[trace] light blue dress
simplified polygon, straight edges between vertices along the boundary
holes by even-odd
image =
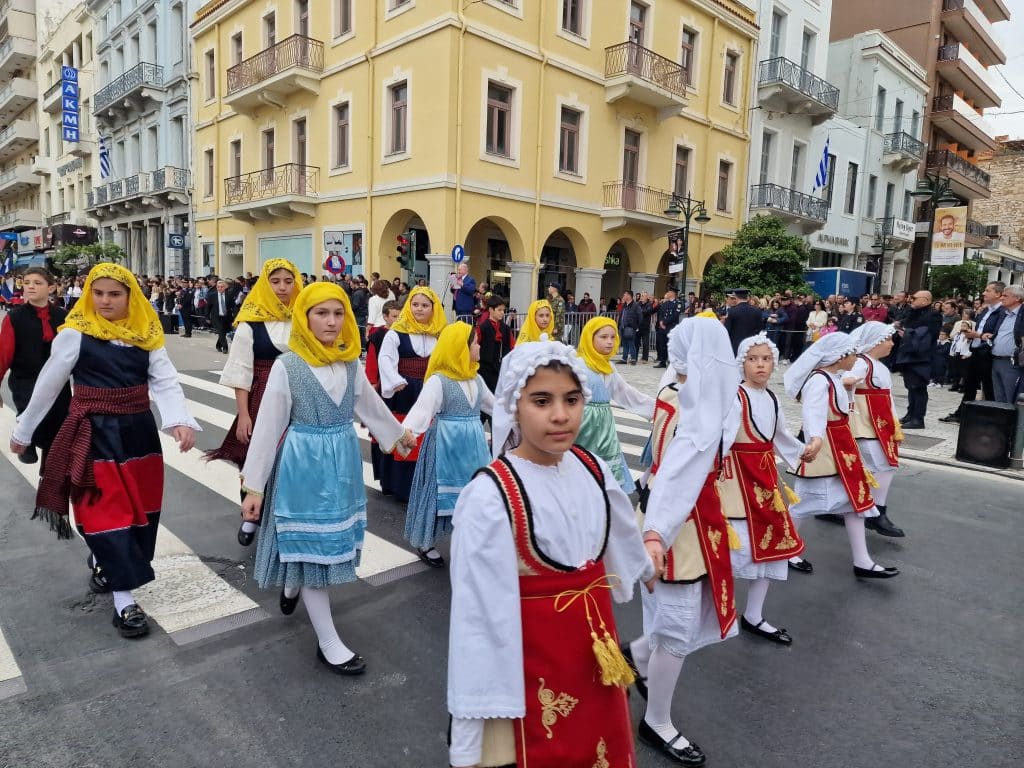
[[[607,462],[620,486],[627,495],[635,491],[635,486],[619,441],[614,415],[611,408],[611,395],[602,376],[588,367],[588,385],[591,392],[591,400],[585,405],[583,421],[575,443],[599,456]]]
[[[485,385],[479,376],[476,381],[477,393],[474,404],[470,404],[458,382],[438,373],[441,381],[443,396],[441,409],[425,434],[416,466],[407,513],[405,537],[412,545],[421,549],[430,549],[439,538],[450,534],[452,516],[459,494],[472,478],[476,471],[490,462],[490,456],[480,416],[481,400]]]
[[[347,386],[340,404],[335,404],[303,360],[290,351],[279,357],[287,372],[292,401],[289,425],[282,440],[266,491],[263,516],[256,555],[255,578],[260,587],[323,587],[355,581],[366,527],[366,499],[359,442],[353,425],[357,362],[347,364]]]

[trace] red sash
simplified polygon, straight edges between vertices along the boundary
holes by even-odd
[[[666,448],[674,435],[677,421],[676,389],[669,384],[659,395],[655,402],[655,408],[653,420],[653,428],[651,440],[652,454],[651,475],[656,475]],[[662,399],[666,388],[670,391],[669,399]]]
[[[728,524],[723,514],[717,485],[718,467],[708,474],[691,514],[695,523],[703,557],[715,600],[715,608],[723,640],[736,619],[734,587],[729,546]]]
[[[867,406],[869,419],[884,452],[889,465],[893,467],[899,467],[898,443],[896,437],[897,422],[892,411],[891,390],[874,387],[872,382],[873,372],[873,364],[868,356],[860,356],[867,361],[868,373],[865,379],[866,387],[856,389],[855,394],[864,397]]]
[[[846,491],[854,511],[860,513],[870,510],[874,503],[861,455],[855,439],[849,425],[849,417],[844,413],[840,419],[828,421],[826,427],[826,438],[829,442],[839,477]]]

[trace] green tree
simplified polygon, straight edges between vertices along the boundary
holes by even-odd
[[[966,298],[980,295],[987,281],[987,272],[980,262],[968,260],[964,264],[932,267],[929,274],[929,289],[936,299],[957,296]]]
[[[787,290],[806,291],[808,287],[804,274],[810,255],[809,248],[802,238],[786,233],[783,222],[771,216],[757,216],[740,227],[733,243],[723,250],[724,262],[712,266],[706,273],[703,284],[704,291],[721,296],[728,288],[747,288],[755,295],[769,295]]]
[[[73,276],[90,268],[94,265],[101,262],[109,262],[120,263],[124,261],[126,254],[117,244],[110,242],[103,242],[89,245],[66,245],[57,249],[53,257],[54,269],[66,276]]]

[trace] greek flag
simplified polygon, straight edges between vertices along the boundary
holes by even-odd
[[[104,137],[100,136],[99,139],[99,150],[100,172],[101,180],[109,178],[111,174],[111,170],[109,150]]]
[[[15,267],[15,256],[13,250],[9,250],[6,257],[0,265],[0,275],[7,275],[13,272]]]
[[[814,188],[812,193],[820,189],[825,189],[828,183],[829,159],[829,138],[827,136],[822,157],[819,163],[818,170],[816,175]]]

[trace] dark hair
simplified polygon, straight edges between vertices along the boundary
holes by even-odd
[[[490,297],[486,300],[486,307],[491,310],[500,306],[507,306],[507,303],[505,299],[499,295],[495,294]]]
[[[394,300],[390,300],[385,302],[382,308],[382,314],[386,317],[389,312],[393,311],[401,311],[401,303]]]
[[[41,277],[51,286],[55,285],[56,281],[54,276],[50,271],[43,267],[29,267],[23,274],[22,277],[23,278],[29,275],[37,275]]]

